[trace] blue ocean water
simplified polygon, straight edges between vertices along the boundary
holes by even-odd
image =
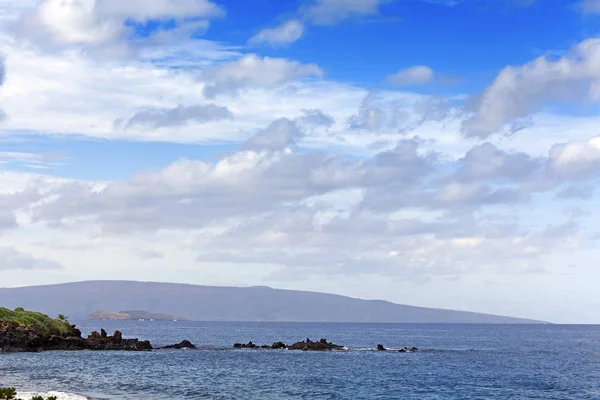
[[[125,336],[151,340],[154,345],[166,345],[189,339],[202,349],[177,351],[164,350],[138,353],[116,352],[51,352],[31,354],[0,354],[0,386],[16,386],[19,390],[61,391],[81,394],[99,399],[349,399],[600,399],[600,326],[512,325],[335,324],[317,323],[248,323],[125,321],[87,321],[77,324],[85,334],[103,327],[109,330],[121,329]],[[324,353],[230,349],[234,343],[252,341],[258,344],[268,344],[281,340],[288,344],[308,338],[315,340],[324,338],[348,347],[348,351]],[[423,351],[415,353],[378,352],[373,349],[380,343],[389,348],[418,347]]]

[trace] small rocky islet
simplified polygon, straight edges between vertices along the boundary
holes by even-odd
[[[246,344],[237,343],[232,347],[235,349],[284,349],[291,350],[314,351],[322,351],[343,350],[347,349],[345,347],[328,342],[325,338],[318,341],[311,341],[308,337],[306,341],[298,342],[289,346],[281,342],[276,342],[271,345],[267,345],[259,346],[250,341]]]
[[[327,339],[321,339],[318,341],[313,341],[307,338],[306,341],[298,342],[288,346],[282,342],[275,342],[271,345],[264,345],[260,346],[255,344],[251,341],[245,344],[239,343],[234,344],[233,349],[258,349],[277,350],[281,349],[307,351],[333,351],[335,350],[340,351],[347,350],[347,346],[338,345],[327,341]],[[379,344],[377,346],[377,351],[383,351],[407,353],[416,352],[420,350],[415,347],[410,348],[406,347],[399,349],[386,349],[383,345]]]

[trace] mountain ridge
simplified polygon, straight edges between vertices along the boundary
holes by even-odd
[[[139,310],[151,310],[162,313],[187,316],[190,320],[205,321],[256,321],[289,322],[351,322],[456,323],[529,324],[547,323],[543,321],[473,312],[413,306],[375,299],[361,299],[342,295],[308,291],[279,289],[266,286],[232,287],[228,286],[209,286],[184,283],[172,283],[111,280],[96,280],[0,289],[0,307],[22,307],[39,310],[50,315],[67,314],[74,320],[85,319],[96,310],[118,310],[122,309]]]

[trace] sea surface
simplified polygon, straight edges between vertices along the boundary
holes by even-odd
[[[486,399],[600,399],[600,326],[516,325],[466,325],[281,323],[166,322],[152,321],[85,321],[77,324],[85,334],[103,327],[108,331],[121,330],[125,336],[151,340],[154,346],[172,344],[187,339],[200,346],[200,350],[164,350],[137,353],[121,352],[51,352],[31,354],[0,354],[0,386],[14,386],[23,391],[56,391],[85,395],[97,400],[108,399],[162,400],[167,399]],[[232,350],[232,345],[237,342],[265,344],[281,341],[290,344],[308,338],[315,340],[323,338],[348,347],[347,351],[321,353],[267,350]],[[374,348],[380,343],[389,348],[418,347],[422,351],[415,353],[377,352]]]

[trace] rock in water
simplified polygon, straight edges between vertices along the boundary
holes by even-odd
[[[96,332],[92,332],[85,341],[85,348],[89,350],[113,350],[136,351],[152,350],[152,347],[149,341],[141,341],[137,339],[123,339],[121,331],[115,331],[114,336],[108,336],[104,330],[101,330],[101,333]]]
[[[183,340],[181,343],[167,346],[163,347],[163,349],[197,349],[197,347],[189,341],[187,340]]]
[[[238,343],[234,344],[234,348],[238,349],[247,348],[251,348],[253,349],[259,347],[256,345],[251,341],[246,344],[244,344]]]
[[[398,351],[402,353],[410,353],[414,352],[419,351],[419,349],[415,347],[410,348],[406,347],[403,348]]]
[[[339,350],[343,350],[344,346],[337,345],[329,342],[328,343],[326,339],[322,339],[318,342],[314,342],[307,338],[306,342],[298,342],[288,347],[291,350],[316,351],[324,351]]]
[[[379,344],[377,346],[377,351],[385,351],[387,350],[383,345]]]

